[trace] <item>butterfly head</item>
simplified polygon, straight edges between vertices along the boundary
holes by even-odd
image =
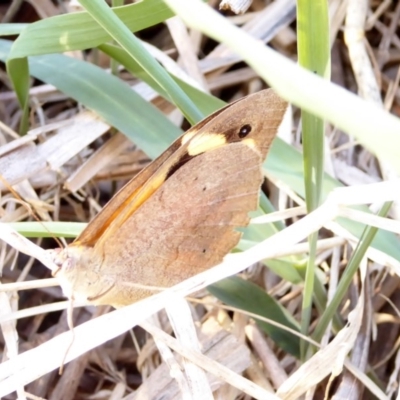
[[[105,283],[104,276],[100,275],[101,264],[101,260],[98,260],[97,267],[95,262],[97,258],[92,248],[71,245],[64,249],[59,249],[51,250],[51,256],[58,269],[53,272],[53,276],[58,279],[65,295],[67,297],[76,301],[86,303],[98,303],[95,301],[99,298],[112,287],[112,283]],[[85,267],[89,262],[94,267],[89,269]]]

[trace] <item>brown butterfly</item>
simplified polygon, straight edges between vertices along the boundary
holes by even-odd
[[[263,178],[261,167],[282,120],[287,104],[271,90],[265,90],[239,100],[214,113],[190,129],[178,139],[163,153],[122,188],[93,220],[75,241],[66,248],[55,251],[53,260],[60,267],[55,273],[68,297],[97,304],[106,304],[118,307],[130,304],[150,295],[153,291],[135,287],[135,283],[145,286],[170,287],[221,262],[224,256],[237,245],[241,235],[235,228],[247,225],[249,221],[248,212],[257,209],[259,189]]]

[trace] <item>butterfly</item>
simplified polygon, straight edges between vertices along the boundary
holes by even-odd
[[[145,287],[170,287],[221,262],[224,256],[238,244],[241,234],[234,228],[246,226],[249,222],[248,212],[257,209],[260,186],[263,180],[262,166],[287,108],[287,103],[271,90],[267,89],[241,99],[217,111],[192,127],[121,189],[73,242],[64,249],[58,249],[52,252],[52,257],[58,268],[54,274],[68,297],[98,305],[103,304],[119,307],[133,303],[155,292]]]

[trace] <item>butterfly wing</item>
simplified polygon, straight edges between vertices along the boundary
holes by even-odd
[[[173,143],[157,158],[139,173],[120,190],[114,196],[95,217],[87,226],[75,241],[75,245],[93,246],[103,235],[117,216],[121,214],[121,210],[129,209],[129,213],[135,212],[139,207],[163,182],[163,177],[159,170],[162,168],[167,171],[178,161],[185,152],[182,145],[182,138],[193,138],[205,126],[228,108],[232,107],[235,103],[231,103],[210,115],[191,128],[182,136]],[[146,193],[140,202],[141,197],[139,194],[141,191]],[[146,190],[142,190],[146,182],[147,184]]]
[[[256,147],[261,153],[265,157],[273,138],[282,119],[287,103],[280,98],[271,90],[265,90],[246,97],[228,105],[212,114],[187,131],[183,136],[179,138],[164,152],[123,187],[91,222],[75,241],[75,245],[92,247],[103,237],[103,241],[116,229],[147,200],[164,181],[172,169],[180,165],[182,161],[211,148],[242,140],[238,135],[238,130],[247,124],[252,127],[251,139]]]

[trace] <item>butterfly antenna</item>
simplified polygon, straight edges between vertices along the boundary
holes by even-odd
[[[60,248],[64,248],[64,246],[60,240],[56,237],[53,234],[45,225],[30,204],[19,195],[7,181],[0,173],[0,180],[4,185],[12,194],[15,198],[19,200],[23,206],[25,206],[30,214],[36,221],[40,223],[43,227],[55,241],[56,241]]]

